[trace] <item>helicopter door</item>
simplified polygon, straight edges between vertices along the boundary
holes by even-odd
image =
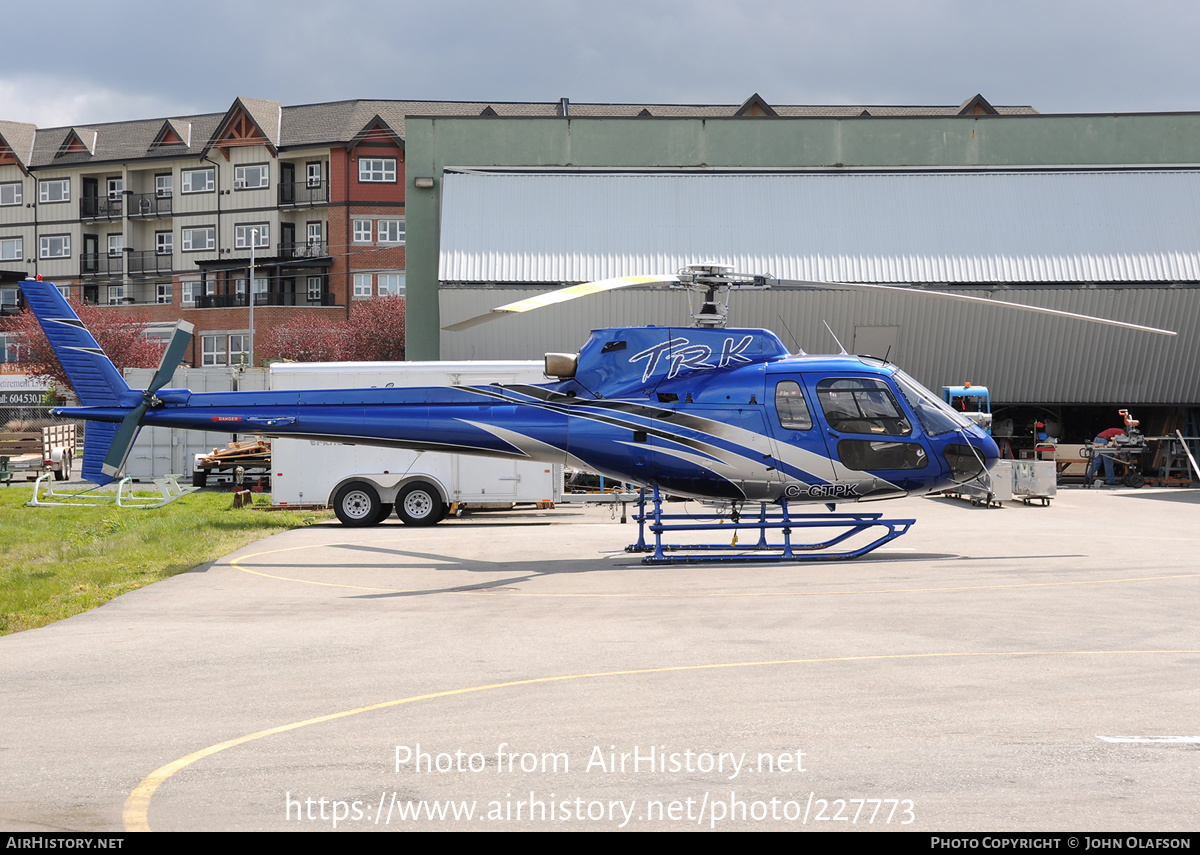
[[[825,440],[819,427],[815,425],[807,394],[799,377],[768,375],[767,398],[772,401],[767,417],[775,445],[775,455],[782,463],[780,474],[786,485],[801,482],[806,486],[835,481],[834,469]]]
[[[907,491],[917,490],[940,475],[940,466],[932,458],[928,447],[886,382],[878,377],[825,377],[816,382],[817,412],[823,422],[827,442],[844,480],[857,479],[861,482],[874,482],[868,493],[884,493],[891,486]]]

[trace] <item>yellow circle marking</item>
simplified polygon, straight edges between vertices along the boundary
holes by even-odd
[[[259,731],[210,746],[169,763],[153,771],[132,791],[123,807],[123,823],[127,832],[150,831],[148,812],[150,801],[156,791],[167,779],[188,766],[227,749],[274,735],[359,714],[426,700],[522,686],[597,678],[736,668],[863,661],[1041,656],[1122,655],[1175,655],[1200,653],[1200,649],[1157,650],[1011,651],[972,653],[889,654],[675,666],[563,675],[487,684],[418,695],[355,708]]]
[[[1111,584],[1179,580],[1200,578],[1200,573],[1124,578],[961,586],[804,591],[778,591],[722,593],[543,593],[519,591],[504,591],[505,596],[544,598],[584,597],[589,598],[696,598],[822,596],[865,594],[924,593]],[[242,572],[266,578],[316,586],[389,593],[416,593],[417,589],[386,588],[317,581],[273,574],[247,568],[240,562],[271,554],[315,548],[305,545],[255,553],[231,559],[228,565]],[[486,582],[445,591],[445,593],[469,593],[489,588]],[[330,543],[322,546],[359,546],[351,543]],[[390,543],[396,540],[383,540],[372,543]]]

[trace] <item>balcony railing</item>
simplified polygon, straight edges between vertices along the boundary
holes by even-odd
[[[123,275],[123,252],[119,255],[109,255],[105,253],[86,253],[80,255],[80,275]]]
[[[170,273],[173,269],[173,252],[162,253],[153,250],[133,252],[129,254],[129,273]]]
[[[80,200],[80,219],[121,219],[123,214],[123,197],[118,196],[114,197],[85,197]]]
[[[268,292],[256,294],[255,306],[335,306],[336,302],[332,293],[324,292],[318,296],[314,294],[311,299],[307,292],[287,293]],[[248,307],[249,303],[245,293],[233,294],[199,295],[195,297],[195,308],[219,308]]]
[[[277,245],[279,257],[285,259],[323,258],[328,256],[328,247],[325,241],[310,241],[305,242],[281,243]]]
[[[328,204],[328,186],[325,181],[315,181],[289,182],[282,182],[278,185],[279,201],[279,206],[310,207]]]
[[[135,193],[129,195],[129,218],[143,218],[148,219],[172,216],[172,196],[155,193]]]

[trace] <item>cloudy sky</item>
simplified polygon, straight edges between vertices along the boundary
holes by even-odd
[[[1043,112],[1200,110],[1200,4],[1146,0],[1136,3],[1111,0],[1006,0],[841,0],[837,2],[689,0],[509,0],[503,4],[454,0],[376,2],[216,0],[201,4],[115,0],[104,4],[66,0],[50,7],[27,3],[5,7],[6,31],[25,34],[26,54],[8,53],[0,71],[0,119],[34,122],[42,127],[224,111],[238,94],[300,104],[352,98],[521,101],[739,103],[756,91],[772,104],[958,104],[980,91],[992,104],[1030,105]]]

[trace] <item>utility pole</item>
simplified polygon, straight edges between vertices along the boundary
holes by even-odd
[[[255,338],[254,310],[256,301],[255,294],[255,250],[259,231],[255,228],[251,230],[251,251],[248,288],[249,306],[249,366],[254,368],[255,364],[254,356]]]

